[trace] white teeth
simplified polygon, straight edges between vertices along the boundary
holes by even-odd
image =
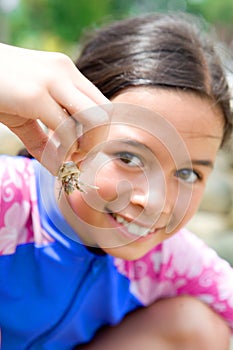
[[[150,232],[151,232],[149,228],[146,228],[138,225],[132,222],[129,222],[122,217],[122,216],[115,214],[113,214],[113,216],[117,222],[127,227],[128,232],[136,236],[145,236]]]
[[[124,221],[125,221],[123,217],[116,215],[115,218],[118,223],[124,223]],[[127,221],[126,223],[128,223]]]
[[[148,235],[146,234],[150,231],[148,229],[141,227],[134,223],[129,223],[131,224],[128,224],[127,228],[130,233],[135,235],[138,236],[143,236]]]

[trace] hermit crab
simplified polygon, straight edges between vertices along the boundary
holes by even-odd
[[[68,162],[63,163],[59,170],[58,175],[58,179],[61,183],[61,187],[59,193],[58,199],[60,198],[62,189],[64,189],[64,192],[69,195],[76,190],[86,193],[86,188],[98,189],[98,187],[93,185],[88,184],[81,181],[80,182],[80,178],[81,172],[76,163],[72,161],[68,161]]]

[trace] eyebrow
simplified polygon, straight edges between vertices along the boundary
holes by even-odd
[[[192,164],[195,165],[205,166],[207,167],[214,168],[214,163],[212,161],[208,160],[199,160],[193,159],[195,160],[191,160]]]
[[[142,149],[146,149],[150,151],[151,152],[153,151],[146,145],[142,143],[132,139],[120,139],[118,140],[117,141],[127,144],[131,146],[138,147]]]
[[[118,139],[117,141],[127,144],[131,146],[138,147],[142,149],[146,149],[152,152],[152,151],[148,146],[137,141],[132,139]],[[214,164],[211,160],[205,159],[190,159],[192,164],[192,165],[203,166],[208,167],[212,169],[214,168]]]

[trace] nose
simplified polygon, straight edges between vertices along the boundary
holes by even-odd
[[[170,211],[170,205],[167,198],[168,191],[165,178],[162,172],[158,172],[157,174],[153,174],[150,178],[148,175],[145,179],[137,179],[137,183],[133,187],[131,195],[131,202],[133,205],[140,206],[143,210],[147,216],[155,215],[160,214],[163,212],[168,214]]]

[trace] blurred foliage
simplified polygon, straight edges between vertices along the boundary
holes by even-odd
[[[229,24],[233,29],[233,1],[231,0],[207,0],[203,1],[197,0],[191,0],[187,1],[187,10],[194,13],[198,14],[202,14],[204,18],[208,21],[212,23],[221,23],[228,26]]]
[[[137,14],[154,11],[175,10],[187,11],[202,16],[209,22],[214,24],[224,32],[228,32],[228,36],[232,41],[233,25],[233,0],[127,0],[18,0],[18,5],[9,11],[0,10],[0,37],[1,40],[15,45],[46,50],[60,50],[69,53],[77,44],[79,37],[85,30],[94,28],[112,20],[121,18],[130,14]],[[2,4],[13,0],[0,0],[0,9]],[[17,4],[16,0],[13,1]]]
[[[7,16],[8,25],[7,38],[0,38],[12,44],[32,48],[50,50],[65,49],[71,45],[77,43],[79,37],[86,28],[94,28],[104,23],[116,18],[121,18],[124,14],[128,13],[131,1],[113,0],[24,0],[20,0],[18,6],[9,13],[2,14],[2,22]]]

